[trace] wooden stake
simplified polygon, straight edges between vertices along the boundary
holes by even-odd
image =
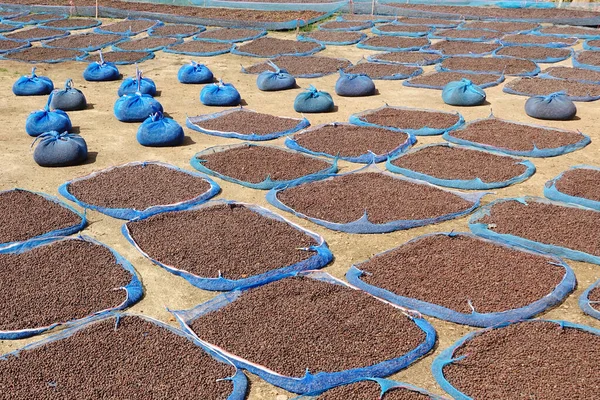
[[[95,18],[98,18],[99,14],[99,0],[96,0],[95,5]]]

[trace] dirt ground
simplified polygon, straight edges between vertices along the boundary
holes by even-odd
[[[88,110],[68,113],[88,145],[91,157],[87,164],[75,167],[48,169],[37,166],[32,157],[31,138],[24,131],[25,119],[29,113],[44,106],[47,97],[15,97],[10,90],[13,82],[21,75],[30,73],[31,64],[0,60],[0,191],[16,187],[58,195],[57,188],[67,180],[107,167],[132,161],[161,160],[190,170],[189,160],[197,152],[213,145],[235,143],[240,141],[206,135],[185,128],[187,138],[183,146],[172,148],[145,148],[136,142],[137,125],[118,122],[112,112],[120,82],[94,83],[84,81],[81,75],[86,63],[38,64],[38,73],[51,77],[58,88],[69,78],[73,78],[75,86],[84,92],[91,106]],[[92,211],[87,213],[90,224],[83,232],[112,247],[132,262],[139,273],[145,288],[145,298],[128,311],[150,316],[175,325],[175,321],[166,309],[188,309],[211,298],[219,293],[200,290],[148,261],[130,245],[119,232],[123,222]],[[351,265],[422,234],[441,231],[468,231],[468,217],[430,226],[386,234],[354,235],[334,232],[285,213],[286,218],[320,234],[325,238],[335,256],[335,261],[324,270],[341,279]],[[420,107],[449,111],[458,110],[441,102],[441,91],[404,87],[401,81],[376,81],[379,93],[373,97],[343,98],[335,95],[334,88],[337,74],[316,79],[298,79],[299,87],[306,88],[311,84],[332,94],[338,110],[329,114],[306,115],[312,125],[336,121],[346,121],[352,113],[385,105]],[[542,196],[544,183],[569,167],[580,164],[600,165],[598,158],[600,147],[600,119],[597,113],[598,103],[577,103],[578,111],[576,120],[565,122],[549,122],[545,125],[581,131],[592,137],[592,143],[584,149],[559,157],[543,159],[531,159],[537,168],[536,174],[526,182],[500,190],[484,198],[484,203],[503,197],[529,195]],[[155,80],[160,93],[159,100],[168,114],[185,127],[185,117],[215,112],[222,108],[203,106],[199,101],[200,86],[179,84],[176,77],[179,66],[189,61],[190,57],[158,52],[156,58],[141,65],[145,75]],[[217,77],[232,83],[237,87],[249,109],[284,116],[299,116],[293,109],[294,98],[302,89],[277,92],[260,92],[256,87],[256,75],[245,75],[240,72],[240,64],[247,66],[262,60],[228,54],[215,57],[192,58],[207,65]],[[438,332],[439,338],[435,352],[390,378],[410,383],[439,394],[443,394],[430,373],[431,362],[439,352],[473,329],[427,317]],[[458,109],[467,121],[487,117],[492,110],[497,117],[527,123],[540,123],[524,114],[525,97],[504,94],[501,86],[486,89],[489,104],[477,107]],[[600,277],[600,267],[590,264],[568,261],[578,276],[578,288],[562,305],[542,315],[549,319],[563,319],[600,328],[600,322],[584,315],[577,305],[577,300],[582,291]],[[258,204],[282,214],[267,203],[264,191],[250,189],[214,178],[223,188],[218,198],[231,199]],[[294,396],[249,374],[251,381],[249,400],[288,399]],[[331,46],[317,55],[348,58],[352,63],[376,52],[358,49],[354,46]],[[0,341],[0,354],[10,351],[41,337],[26,340]],[[439,137],[419,137],[416,146],[444,141]],[[362,165],[340,162],[342,172],[360,168]],[[121,66],[120,70],[126,76],[133,76],[135,66]],[[294,38],[294,33],[269,33],[275,37]],[[284,137],[268,143],[283,145]],[[569,60],[556,65],[571,65]]]

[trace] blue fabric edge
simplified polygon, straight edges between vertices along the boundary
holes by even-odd
[[[558,190],[556,184],[563,176],[565,172],[577,169],[586,169],[600,171],[600,168],[587,165],[573,166],[567,170],[562,172],[556,177],[547,182],[546,183],[544,189],[544,196],[551,200],[567,203],[575,204],[584,207],[600,211],[600,201],[597,201],[580,197],[569,195]]]
[[[600,280],[597,280],[584,291],[579,298],[578,301],[579,306],[584,313],[596,319],[600,319],[600,311],[591,306],[589,296],[590,292],[600,285]]]

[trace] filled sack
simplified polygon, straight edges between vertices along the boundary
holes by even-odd
[[[331,95],[326,92],[317,90],[312,84],[308,89],[303,92],[298,94],[294,102],[294,108],[296,112],[305,113],[323,113],[332,111],[334,108],[334,103]]]
[[[150,95],[139,93],[137,93],[130,95],[123,95],[115,102],[114,109],[114,114],[119,121],[124,122],[141,122],[147,119],[150,115],[163,110],[162,105]]]
[[[153,80],[143,77],[142,71],[136,68],[136,76],[124,79],[118,90],[118,95],[121,96],[128,94],[134,94],[138,92],[152,96],[155,96],[157,92],[156,86]]]
[[[339,96],[352,97],[369,96],[375,94],[375,85],[372,79],[365,74],[354,74],[346,73],[340,70],[340,76],[335,85],[335,91]]]
[[[53,95],[52,93],[51,93],[44,109],[33,112],[26,119],[25,129],[28,135],[36,137],[44,133],[52,131],[63,132],[70,132],[72,128],[72,124],[68,114],[61,110],[50,110],[50,105]]]
[[[178,74],[178,78],[179,82],[186,84],[199,84],[212,83],[214,79],[213,73],[203,64],[199,64],[194,61],[190,61],[192,63],[184,65],[179,69]]]
[[[545,96],[541,95],[532,97],[527,100],[525,104],[525,110],[527,115],[534,118],[545,120],[570,120],[576,115],[577,109],[574,103],[565,92],[556,92]]]
[[[267,70],[260,73],[257,78],[257,86],[260,91],[274,91],[285,90],[293,88],[296,86],[296,81],[294,77],[285,70],[282,70],[269,60],[268,64],[276,70],[274,71]]]
[[[463,78],[459,81],[453,81],[448,83],[444,88],[442,92],[442,99],[446,104],[458,106],[474,106],[482,104],[486,99],[486,95],[483,89],[467,79]]]
[[[137,140],[141,145],[151,147],[160,147],[177,146],[183,143],[184,137],[184,132],[181,126],[173,119],[164,117],[163,113],[159,111],[149,116],[139,127],[137,133]]]
[[[232,84],[225,83],[222,81],[218,81],[220,82],[205,86],[201,91],[200,96],[201,103],[208,106],[235,106],[239,105],[241,101],[241,97],[238,91]]]
[[[53,95],[50,103],[51,108],[66,111],[71,111],[84,110],[87,106],[87,102],[83,93],[78,89],[74,88],[72,79],[67,79],[64,89],[53,91]]]
[[[35,73],[36,68],[34,66],[30,76],[22,76],[15,81],[12,88],[13,93],[18,96],[48,95],[54,90],[54,85],[50,78],[43,76],[37,76]]]
[[[121,76],[117,67],[114,63],[104,61],[101,50],[99,53],[100,61],[90,63],[86,68],[83,73],[83,78],[87,81],[99,82],[104,81],[112,81],[120,79]]]
[[[34,151],[34,161],[39,165],[45,167],[58,167],[76,165],[86,162],[88,153],[87,146],[85,140],[79,135],[66,132],[61,133],[54,131],[44,133],[35,139],[40,141]]]

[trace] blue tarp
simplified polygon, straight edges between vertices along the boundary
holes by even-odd
[[[544,189],[544,196],[551,200],[575,204],[584,207],[600,211],[600,201],[570,195],[562,192],[556,187],[556,183],[562,178],[565,172],[563,172],[555,178],[547,182],[546,183]],[[582,165],[571,167],[570,170],[579,169],[585,169],[595,171],[600,171],[600,168],[587,165]]]

